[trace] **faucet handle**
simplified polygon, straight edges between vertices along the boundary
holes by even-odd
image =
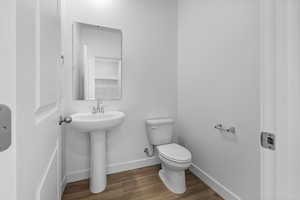
[[[100,110],[101,113],[104,113],[105,112],[104,107],[104,105],[102,103]]]

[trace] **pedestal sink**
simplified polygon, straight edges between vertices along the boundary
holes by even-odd
[[[90,137],[90,145],[91,150],[90,161],[90,191],[93,193],[97,193],[101,192],[105,189],[107,181],[106,180],[106,135],[107,131],[112,129],[116,127],[122,123],[125,117],[124,113],[116,111],[109,111],[111,112],[99,113],[94,114],[92,113],[79,113],[71,115],[72,119],[71,126],[80,132],[89,133]]]

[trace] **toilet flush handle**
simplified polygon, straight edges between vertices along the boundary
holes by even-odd
[[[159,128],[154,126],[150,128],[154,130],[157,129]]]

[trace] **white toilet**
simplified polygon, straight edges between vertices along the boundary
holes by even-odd
[[[146,121],[147,132],[150,143],[156,148],[158,152],[159,158],[161,160],[162,168],[159,172],[159,176],[167,188],[171,191],[178,194],[186,192],[185,170],[191,165],[191,152],[182,146],[172,143],[173,130],[174,120],[167,118],[163,118],[161,119],[150,119]]]

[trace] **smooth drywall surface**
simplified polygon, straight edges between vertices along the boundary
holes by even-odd
[[[123,36],[123,92],[121,101],[104,101],[106,110],[114,109],[122,111],[126,113],[126,117],[124,123],[118,128],[112,131],[107,134],[107,153],[108,165],[117,167],[121,163],[133,164],[135,160],[148,159],[143,151],[148,145],[145,127],[145,119],[155,117],[171,117],[176,118],[177,100],[177,2],[172,0],[113,0],[109,1],[87,0],[68,0],[66,3],[64,26],[65,79],[64,104],[66,114],[78,112],[91,112],[92,106],[96,105],[95,101],[86,102],[72,100],[72,22],[77,21],[84,23],[93,24],[122,30]],[[65,152],[64,156],[65,162],[65,173],[67,176],[71,174],[75,175],[79,174],[89,168],[89,138],[87,134],[79,133],[67,127],[64,140]]]
[[[288,27],[286,36],[288,41],[287,46],[288,58],[288,91],[289,95],[288,102],[288,115],[289,119],[288,121],[289,125],[288,129],[288,146],[285,146],[286,149],[284,153],[287,152],[288,156],[288,163],[289,164],[285,163],[285,169],[282,169],[281,173],[289,180],[287,185],[285,181],[283,184],[288,188],[284,197],[287,199],[294,200],[299,199],[300,194],[299,185],[300,171],[299,144],[300,136],[299,132],[300,114],[299,109],[300,111],[300,60],[299,56],[300,46],[300,2],[296,0],[289,0],[287,13],[288,17],[286,22],[287,22]],[[286,132],[282,132],[283,136],[281,136],[287,138]]]
[[[179,0],[178,10],[178,38],[178,117],[180,141],[188,147],[192,152],[194,164],[211,177],[244,200],[260,199],[260,163],[259,140],[260,123],[259,82],[259,0],[216,0],[212,1],[200,0]],[[226,127],[235,126],[237,130],[236,135],[221,133],[213,127],[220,122]]]
[[[0,199],[11,200],[15,200],[16,196],[16,156],[15,133],[15,108],[16,100],[15,102],[16,83],[15,85],[16,77],[15,73],[16,67],[15,59],[16,57],[16,41],[15,37],[16,27],[16,2],[13,0],[3,1],[2,0],[0,8],[0,25],[1,29],[0,34],[0,59],[1,63],[0,70],[0,104],[4,104],[9,106],[12,111],[12,143],[8,150],[3,151],[5,152],[0,152]]]

